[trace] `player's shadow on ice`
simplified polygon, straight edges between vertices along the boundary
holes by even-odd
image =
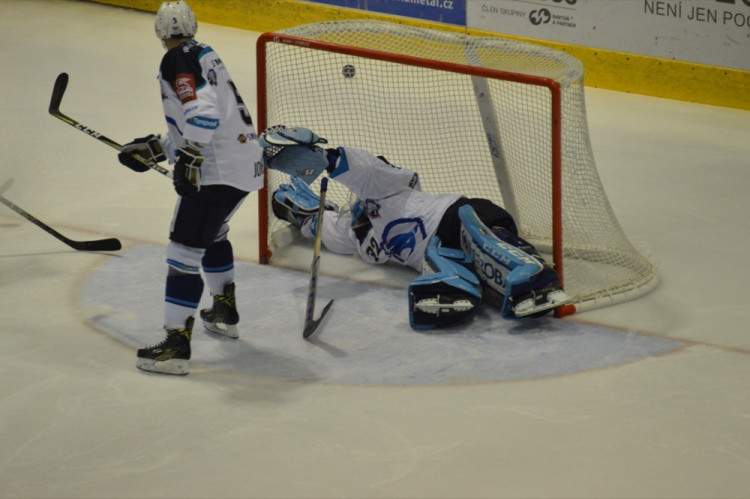
[[[331,318],[331,316],[336,314],[335,307],[336,304],[334,300],[334,303],[326,315],[321,321],[313,333],[309,337],[305,339],[308,343],[322,350],[334,358],[343,358],[348,356],[347,352],[325,341],[325,330],[326,324]]]

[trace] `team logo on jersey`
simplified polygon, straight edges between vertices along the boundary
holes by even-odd
[[[215,86],[217,85],[217,75],[214,69],[212,68],[208,70],[207,75],[207,79],[210,85]]]
[[[212,130],[218,128],[219,124],[219,120],[211,118],[196,116],[188,119],[185,123],[201,128]]]
[[[237,140],[240,144],[244,144],[247,143],[248,139],[247,135],[243,134],[245,133],[242,133],[238,134]]]
[[[173,86],[176,94],[183,104],[196,99],[195,79],[193,74],[188,73],[179,73],[176,77]]]
[[[423,221],[419,218],[406,218],[404,219],[397,219],[387,224],[383,232],[382,239],[382,249],[392,258],[400,262],[405,263],[413,253],[417,245],[427,238],[427,233]]]

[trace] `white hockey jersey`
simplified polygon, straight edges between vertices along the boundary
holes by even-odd
[[[368,217],[372,225],[367,235],[360,240],[352,229],[350,214],[326,211],[323,223],[322,242],[329,251],[346,254],[359,254],[363,261],[374,265],[392,261],[420,270],[429,241],[436,232],[445,211],[462,196],[454,194],[430,194],[421,191],[418,174],[414,171],[394,166],[364,150],[350,147],[339,147],[340,155],[335,168],[329,177],[350,189],[360,200],[364,201]]]
[[[201,185],[221,184],[229,185],[248,192],[260,189],[263,185],[262,149],[250,115],[226,68],[217,54],[210,46],[190,40],[170,50],[162,58],[159,75],[164,113],[169,132],[162,138],[162,145],[171,163],[175,161],[177,148],[184,146],[187,140],[207,144],[201,151],[204,157],[201,169]]]

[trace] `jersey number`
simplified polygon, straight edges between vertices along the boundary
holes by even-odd
[[[372,258],[375,262],[379,262],[379,257],[382,251],[379,243],[375,238],[371,238],[369,245],[366,250],[366,254]]]
[[[249,126],[253,126],[252,118],[245,104],[238,91],[236,86],[232,80],[228,80],[228,83],[233,92],[235,96],[238,108],[241,116],[244,123]]]

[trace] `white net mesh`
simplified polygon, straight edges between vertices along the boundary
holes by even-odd
[[[449,192],[491,199],[512,212],[523,236],[544,252],[553,247],[553,175],[552,93],[549,88],[525,81],[520,75],[549,78],[560,84],[561,124],[562,262],[555,262],[563,269],[566,290],[581,308],[603,305],[638,296],[650,290],[656,282],[655,266],[630,244],[617,222],[599,178],[590,145],[583,93],[583,68],[579,61],[559,51],[514,40],[478,37],[375,21],[347,21],[309,24],[285,30],[266,44],[266,60],[259,60],[259,74],[265,74],[266,98],[259,106],[261,126],[280,124],[307,127],[329,140],[331,148],[340,145],[358,146],[388,158],[389,162],[419,171],[424,191]],[[334,52],[299,42],[298,38],[369,50],[354,55]],[[334,181],[329,186],[328,198],[344,206],[349,193]],[[286,178],[277,172],[269,172],[269,194]],[[269,217],[269,245],[274,245],[274,233],[283,223]],[[473,68],[487,68],[480,78],[467,72]]]

